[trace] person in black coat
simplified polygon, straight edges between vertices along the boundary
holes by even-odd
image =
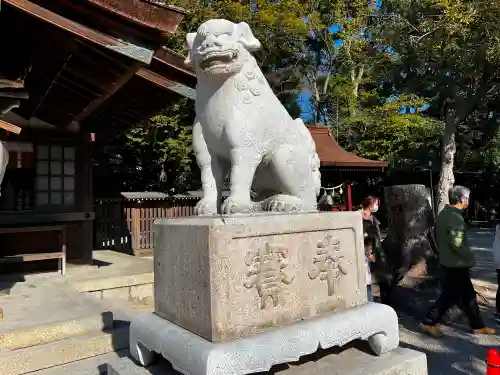
[[[372,280],[372,274],[371,270],[377,259],[377,254],[380,248],[381,238],[379,221],[377,219],[374,215],[378,210],[379,206],[379,200],[372,196],[368,196],[361,203],[361,212],[363,220],[364,245],[365,251],[365,259],[367,283],[367,293],[369,302],[373,300],[373,296],[371,288]]]

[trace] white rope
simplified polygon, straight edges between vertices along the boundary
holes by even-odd
[[[336,191],[335,193],[336,189],[341,196],[343,192],[343,188],[344,184],[340,184],[340,185],[333,187],[321,187],[321,189],[324,189],[323,194],[320,199],[318,203],[320,205],[333,205],[334,203],[334,196],[336,196]]]
[[[342,189],[344,184],[340,184],[340,185],[333,187],[321,187],[321,189],[324,189],[326,191],[333,190],[333,191],[337,189]]]

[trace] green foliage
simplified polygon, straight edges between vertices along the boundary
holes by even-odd
[[[485,157],[483,161],[485,165],[491,166],[494,171],[500,170],[500,131],[497,131],[496,133],[489,142],[484,153],[481,154]]]
[[[391,166],[406,169],[421,166],[427,166],[429,161],[435,161],[439,148],[439,137],[442,133],[443,124],[418,112],[402,114],[400,109],[404,106],[419,109],[427,102],[417,95],[395,95],[386,88],[392,86],[390,73],[393,69],[394,59],[377,37],[376,19],[378,12],[368,1],[309,1],[310,11],[309,23],[314,35],[308,42],[311,57],[308,65],[303,70],[312,92],[316,115],[315,122],[324,122],[331,126],[334,134],[338,134],[339,141],[344,148],[366,158],[389,161]],[[337,25],[333,32],[326,27],[329,25]],[[341,45],[334,45],[336,40],[343,40]],[[398,98],[389,100],[392,96]]]
[[[497,3],[486,0],[469,1],[461,0],[424,0],[416,2],[407,0],[386,0],[378,24],[380,39],[392,46],[398,58],[393,70],[391,79],[397,91],[410,92],[432,99],[433,115],[445,121],[453,119],[457,124],[466,121],[480,105],[484,104],[498,93],[499,74],[498,76],[500,45],[500,26],[498,22],[500,8]]]
[[[419,113],[401,113],[402,106],[407,105],[418,108],[422,105],[422,100],[402,97],[397,100],[361,111],[343,121],[341,125],[339,141],[349,150],[360,156],[370,159],[389,161],[389,165],[394,168],[410,170],[416,167],[426,167],[430,161],[436,164],[439,146],[439,138],[443,130],[443,123],[432,118],[426,117]]]
[[[193,117],[193,105],[186,99],[182,99],[167,108],[162,114],[157,115],[129,130],[122,136],[123,147],[120,153],[130,186],[128,188],[134,190],[165,190],[171,193],[177,193],[193,187],[193,183],[196,179],[193,170],[193,155],[191,134]]]

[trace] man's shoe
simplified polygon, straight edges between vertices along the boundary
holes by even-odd
[[[421,322],[420,327],[422,330],[422,331],[435,338],[439,338],[443,337],[443,334],[439,327],[436,325],[428,325]]]
[[[472,330],[477,334],[489,334],[487,335],[495,334],[496,332],[496,330],[492,328],[484,327],[483,328]]]

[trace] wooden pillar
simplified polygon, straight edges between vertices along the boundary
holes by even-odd
[[[347,207],[348,211],[352,211],[352,197],[351,184],[348,183],[346,186],[347,205]]]
[[[132,251],[134,255],[138,255],[140,251],[140,225],[141,217],[140,213],[141,209],[138,207],[133,207],[131,210],[131,235]]]
[[[5,132],[3,132],[2,139],[0,139],[0,142],[6,140],[11,131],[12,132],[16,134],[20,134],[21,130],[21,128],[7,123],[1,120],[0,121],[0,128],[5,130]],[[6,165],[2,166],[1,164],[0,166],[0,187],[4,176],[2,172],[1,173],[2,168],[6,168]],[[2,307],[1,309],[0,307],[0,319],[3,319],[4,316]],[[0,147],[0,152],[3,152],[2,147]],[[8,164],[8,158],[4,161]],[[8,152],[7,155],[8,156]]]
[[[91,264],[93,259],[92,255],[94,243],[93,238],[94,233],[93,206],[92,171],[92,139],[91,134],[85,131],[81,131],[78,135],[78,140],[76,154],[77,159],[76,172],[76,205],[77,211],[88,213],[86,220],[81,222],[80,233],[81,240],[78,263]]]

